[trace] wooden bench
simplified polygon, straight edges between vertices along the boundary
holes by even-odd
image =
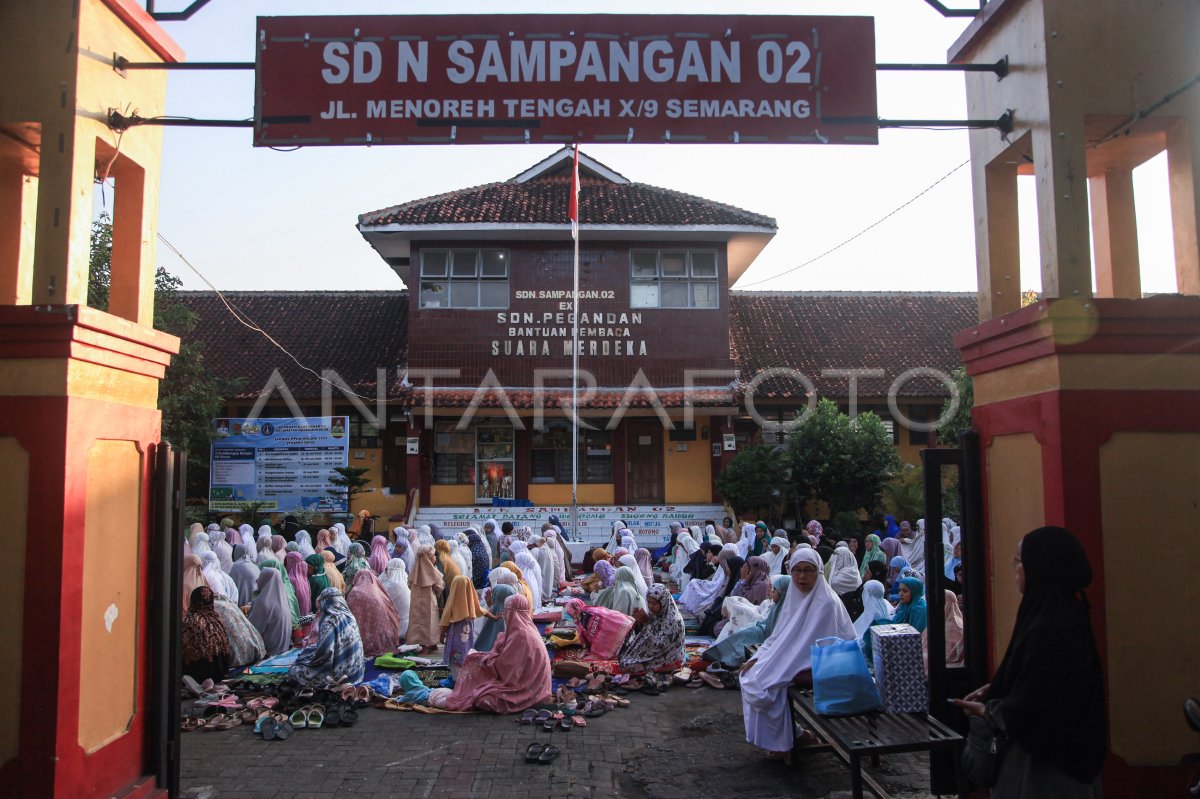
[[[955,765],[956,783],[960,799],[966,799],[966,785],[961,765],[961,754],[965,742],[962,736],[939,721],[925,714],[875,712],[849,716],[824,716],[815,711],[812,690],[793,687],[787,692],[797,739],[802,729],[807,729],[821,740],[816,744],[795,746],[792,753],[794,763],[797,756],[822,752],[834,752],[851,770],[851,788],[854,799],[862,799],[864,784],[878,799],[887,799],[888,794],[872,777],[862,772],[862,759],[867,756],[876,767],[881,755],[950,749]]]

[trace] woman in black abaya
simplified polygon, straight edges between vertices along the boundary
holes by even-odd
[[[1016,582],[1023,595],[1009,647],[991,682],[956,702],[968,715],[982,716],[1008,737],[1009,745],[993,794],[994,799],[1100,799],[1100,776],[1107,749],[1107,725],[1101,664],[1090,621],[1090,609],[1082,590],[1091,582],[1092,572],[1083,547],[1071,532],[1059,527],[1042,527],[1025,535],[1013,560]]]

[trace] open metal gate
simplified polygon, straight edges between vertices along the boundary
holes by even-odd
[[[181,643],[182,541],[186,477],[186,453],[174,451],[169,443],[163,442],[153,447],[153,525],[151,531],[151,584],[150,653],[151,671],[149,702],[149,722],[146,726],[146,773],[155,774],[158,788],[167,791],[170,797],[178,797],[180,788]]]
[[[978,434],[966,430],[960,435],[961,449],[926,449],[921,452],[924,471],[926,601],[928,606],[928,679],[930,715],[965,735],[968,726],[964,714],[946,700],[959,697],[985,683],[988,675],[988,633],[987,629],[981,475]],[[941,531],[943,513],[944,472],[948,469],[957,471],[957,488],[962,517],[959,522],[965,580],[964,599],[964,666],[949,668],[944,657],[934,655],[945,651],[944,588],[947,582],[944,576],[945,561]],[[949,752],[942,751],[931,755],[931,791],[936,794],[956,792],[954,766]]]

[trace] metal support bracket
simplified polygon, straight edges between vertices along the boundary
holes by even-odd
[[[938,128],[997,129],[1003,134],[1011,133],[1013,129],[1013,110],[1008,110],[997,119],[985,120],[976,119],[954,120],[922,119],[887,119],[868,117],[826,117],[823,121],[832,124],[852,124],[857,125],[874,124],[881,128]]]
[[[155,12],[155,0],[146,0],[146,11],[153,19],[160,22],[173,21],[186,21],[203,7],[208,4],[211,0],[193,0],[190,5],[181,11],[173,12]]]
[[[876,71],[940,71],[963,72],[993,72],[999,80],[1005,78],[1009,73],[1009,59],[1007,55],[991,64],[924,64],[902,63],[876,63]]]
[[[136,114],[128,116],[122,114],[115,109],[110,109],[107,118],[107,125],[113,130],[122,132],[134,127],[145,125],[184,127],[253,127],[255,123],[253,119],[234,120],[230,119],[196,119],[180,117],[169,117],[143,118]]]
[[[945,17],[974,17],[980,13],[986,4],[987,0],[979,0],[979,9],[953,9],[946,6],[939,0],[925,0],[926,3],[934,8]]]
[[[117,53],[113,53],[112,68],[119,73],[131,70],[252,70],[256,67],[255,62],[132,62]]]

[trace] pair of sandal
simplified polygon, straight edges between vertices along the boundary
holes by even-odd
[[[295,732],[295,728],[287,717],[281,713],[265,711],[258,718],[255,724],[254,733],[262,736],[264,740],[285,740]]]
[[[370,703],[371,697],[371,689],[365,685],[353,686],[355,685],[345,685],[340,692],[340,698],[345,702],[350,703],[352,702],[361,707],[365,707]]]
[[[537,763],[543,765],[547,765],[561,754],[561,749],[553,744],[542,744],[536,742],[528,746],[524,757],[526,763]]]
[[[315,705],[313,706],[305,706],[292,712],[289,718],[290,724],[296,729],[302,729],[306,728],[317,729],[321,728],[325,722],[325,708],[321,705]]]
[[[190,721],[197,722],[196,726],[191,729],[202,729],[206,731],[219,731],[228,730],[243,724],[241,716],[233,715],[218,714],[206,719],[191,719]],[[188,731],[185,726],[184,731]]]

